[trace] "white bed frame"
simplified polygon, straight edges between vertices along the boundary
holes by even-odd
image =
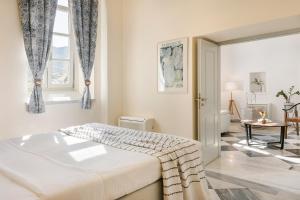
[[[142,200],[140,199],[147,200],[162,200],[163,198],[163,186],[162,181],[161,179],[141,189],[129,194],[122,197],[117,200]]]

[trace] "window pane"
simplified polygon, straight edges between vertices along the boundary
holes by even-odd
[[[55,19],[54,28],[54,32],[58,33],[62,33],[67,34],[69,33],[69,16],[68,12],[60,10],[57,10]]]
[[[64,6],[68,7],[68,0],[58,0],[58,5]]]
[[[52,48],[52,58],[55,59],[68,59],[70,58],[69,47],[69,37],[56,35],[53,35]]]
[[[52,61],[51,64],[51,84],[57,85],[60,84],[69,84],[70,82],[70,69],[69,62],[67,61]]]

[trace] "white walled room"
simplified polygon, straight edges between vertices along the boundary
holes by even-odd
[[[0,105],[0,200],[214,200],[264,200],[277,199],[300,200],[300,146],[298,106],[300,102],[300,90],[287,104],[282,93],[279,98],[275,97],[280,90],[286,90],[294,84],[294,92],[300,89],[300,0],[107,0],[0,0]],[[229,107],[230,91],[241,115],[240,120],[235,113],[231,115]],[[259,121],[258,110],[253,110],[255,106],[268,108],[266,117],[273,121]],[[251,83],[257,79],[258,86]]]
[[[7,74],[1,80],[17,90],[9,90],[5,83],[1,86],[7,98],[2,98],[3,105],[7,105],[1,115],[1,124],[18,122],[19,126],[5,126],[0,138],[7,138],[30,133],[36,133],[56,130],[61,127],[92,121],[97,122],[105,122],[116,125],[119,116],[125,115],[155,118],[154,130],[183,136],[196,139],[196,125],[193,112],[195,89],[194,85],[195,81],[194,73],[196,59],[194,53],[195,45],[192,38],[221,31],[292,16],[298,13],[298,1],[292,1],[284,4],[280,1],[253,1],[249,4],[245,2],[237,2],[201,1],[191,0],[187,3],[180,1],[166,1],[162,2],[158,0],[151,1],[143,0],[108,0],[101,9],[106,8],[105,14],[107,18],[107,25],[102,24],[108,31],[101,30],[107,33],[107,46],[96,54],[95,72],[95,106],[89,111],[78,110],[78,103],[47,105],[48,112],[36,116],[27,113],[25,103],[27,96],[25,85],[27,75],[23,76],[21,72],[25,72],[27,64],[21,30],[18,22],[17,1],[4,1],[1,7],[1,21],[2,27],[7,27],[5,32],[1,32],[1,66],[8,66],[17,71],[18,78],[12,78],[14,72],[2,67],[1,74]],[[189,37],[188,78],[188,91],[184,94],[165,95],[157,93],[156,74],[156,50],[158,42],[183,37]],[[37,127],[33,124],[36,120],[44,125]],[[268,12],[264,12],[271,3],[273,7]],[[4,59],[14,57],[19,54],[20,59]],[[69,118],[63,117],[62,113],[70,114]],[[98,48],[106,43],[99,41]],[[107,56],[100,60],[100,53]],[[173,20],[177,21],[174,27]],[[177,113],[181,113],[180,117]]]
[[[283,110],[285,101],[282,97],[276,97],[276,94],[281,90],[288,90],[291,86],[295,86],[295,91],[300,90],[300,84],[299,80],[300,72],[300,62],[299,58],[300,42],[300,34],[292,34],[290,35],[274,37],[239,43],[221,46],[221,72],[222,92],[221,103],[222,109],[228,109],[228,106],[231,92],[226,90],[226,82],[236,82],[238,88],[233,93],[233,97],[241,114],[241,119],[247,119],[249,115],[247,108],[247,104],[267,104],[271,107],[268,116],[273,121],[282,121],[284,118]],[[250,90],[251,81],[249,80],[251,72],[264,72],[266,79],[264,84],[266,88],[264,92],[253,93]],[[292,97],[292,102],[297,103],[300,101],[299,94]]]
[[[179,0],[169,0],[165,1],[155,0],[128,0],[124,1],[123,14],[123,65],[122,86],[123,100],[122,107],[124,115],[144,115],[152,117],[156,120],[155,130],[161,132],[171,132],[174,134],[191,138],[196,138],[197,132],[197,127],[194,113],[196,93],[196,80],[195,76],[196,72],[196,60],[195,51],[196,45],[192,38],[211,34],[217,32],[221,32],[233,29],[246,27],[249,25],[258,24],[282,18],[293,16],[293,12],[297,12],[297,7],[292,6],[292,3],[282,4],[282,1],[251,1],[251,3],[240,1],[222,1],[190,0],[187,2]],[[156,51],[158,42],[187,36],[189,37],[188,72],[188,91],[184,94],[178,94],[166,95],[157,93],[156,75],[157,73],[155,66],[157,62],[157,55]],[[268,9],[270,4],[272,4],[272,9]],[[235,37],[239,37],[238,33]]]

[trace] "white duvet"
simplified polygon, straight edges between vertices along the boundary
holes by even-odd
[[[116,199],[146,186],[156,181],[161,177],[160,164],[157,158],[144,154],[126,151],[101,144],[76,138],[59,133],[45,134],[30,136],[7,140],[0,142],[0,200],[35,200],[39,199],[56,200],[105,200]]]

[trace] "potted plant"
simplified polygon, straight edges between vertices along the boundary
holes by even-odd
[[[291,102],[291,100],[292,96],[296,95],[300,95],[300,91],[299,90],[295,91],[293,90],[295,90],[295,86],[291,86],[288,91],[284,91],[284,90],[279,91],[276,95],[276,97],[278,97],[282,96],[285,100],[286,101],[284,105],[284,108],[287,109],[291,108],[291,107],[295,104]]]

